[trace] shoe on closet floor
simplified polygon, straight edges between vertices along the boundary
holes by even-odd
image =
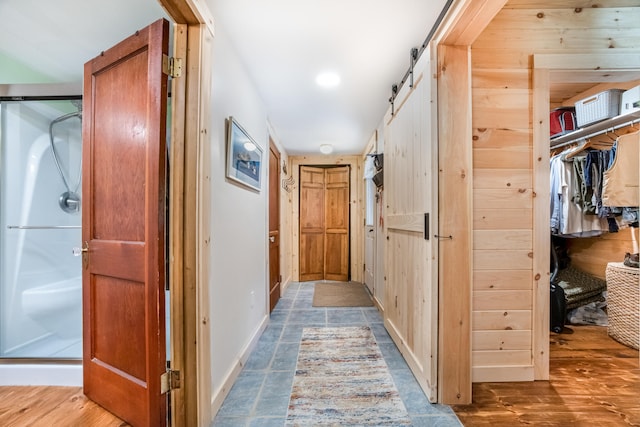
[[[638,253],[633,254],[627,253],[626,252],[624,262],[623,262],[625,266],[637,268],[639,268],[640,264],[639,258],[640,258]]]

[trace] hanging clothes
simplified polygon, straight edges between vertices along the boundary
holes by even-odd
[[[618,137],[617,144],[616,155],[610,168],[604,172],[602,195],[602,202],[603,206],[612,207],[635,207],[640,205],[639,198],[639,183],[640,177],[638,169],[638,165],[640,141],[640,131]]]
[[[640,179],[637,165],[640,149],[640,131],[618,137],[611,149],[598,149],[596,144],[585,141],[576,147],[568,149],[550,159],[551,209],[551,234],[566,237],[591,237],[599,235],[604,231],[616,232],[622,227],[638,225],[638,183]]]
[[[551,196],[551,234],[569,237],[592,237],[600,235],[608,228],[607,222],[595,214],[593,192],[591,186],[586,186],[584,174],[585,156],[577,157],[567,160],[564,153],[551,158],[550,164],[551,172],[550,188]]]

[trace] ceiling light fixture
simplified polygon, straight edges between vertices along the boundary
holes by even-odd
[[[331,144],[323,144],[321,145],[320,146],[320,152],[323,154],[327,155],[332,153],[333,152],[333,148]]]
[[[324,72],[319,74],[318,74],[315,81],[320,86],[324,88],[332,88],[337,86],[340,84],[341,80],[340,76],[334,72]]]

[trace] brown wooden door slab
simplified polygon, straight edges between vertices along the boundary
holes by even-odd
[[[349,267],[349,172],[349,167],[339,167],[325,170],[325,270],[324,278],[327,280],[348,281]]]
[[[165,155],[167,78],[162,72],[162,56],[168,52],[169,23],[160,19],[85,64],[84,77],[83,136],[83,240],[88,250],[84,255],[83,278],[83,352],[84,392],[88,397],[134,426],[164,426],[166,422],[166,396],[161,394],[160,377],[166,366],[164,290]]]
[[[270,311],[272,311],[280,298],[280,288],[281,284],[280,273],[280,191],[280,153],[271,139],[270,142],[269,179],[269,281],[269,291]]]
[[[349,281],[349,166],[344,166],[329,168],[302,166],[300,172],[300,281],[325,280]]]
[[[300,256],[300,281],[320,280],[324,279],[324,178],[324,168],[301,166],[300,171],[300,246],[299,250]]]

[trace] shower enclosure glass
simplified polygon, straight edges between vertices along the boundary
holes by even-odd
[[[23,359],[79,359],[82,355],[82,342],[81,258],[75,248],[81,247],[81,114],[81,101],[77,99],[60,100],[38,100],[0,101],[0,358]]]

